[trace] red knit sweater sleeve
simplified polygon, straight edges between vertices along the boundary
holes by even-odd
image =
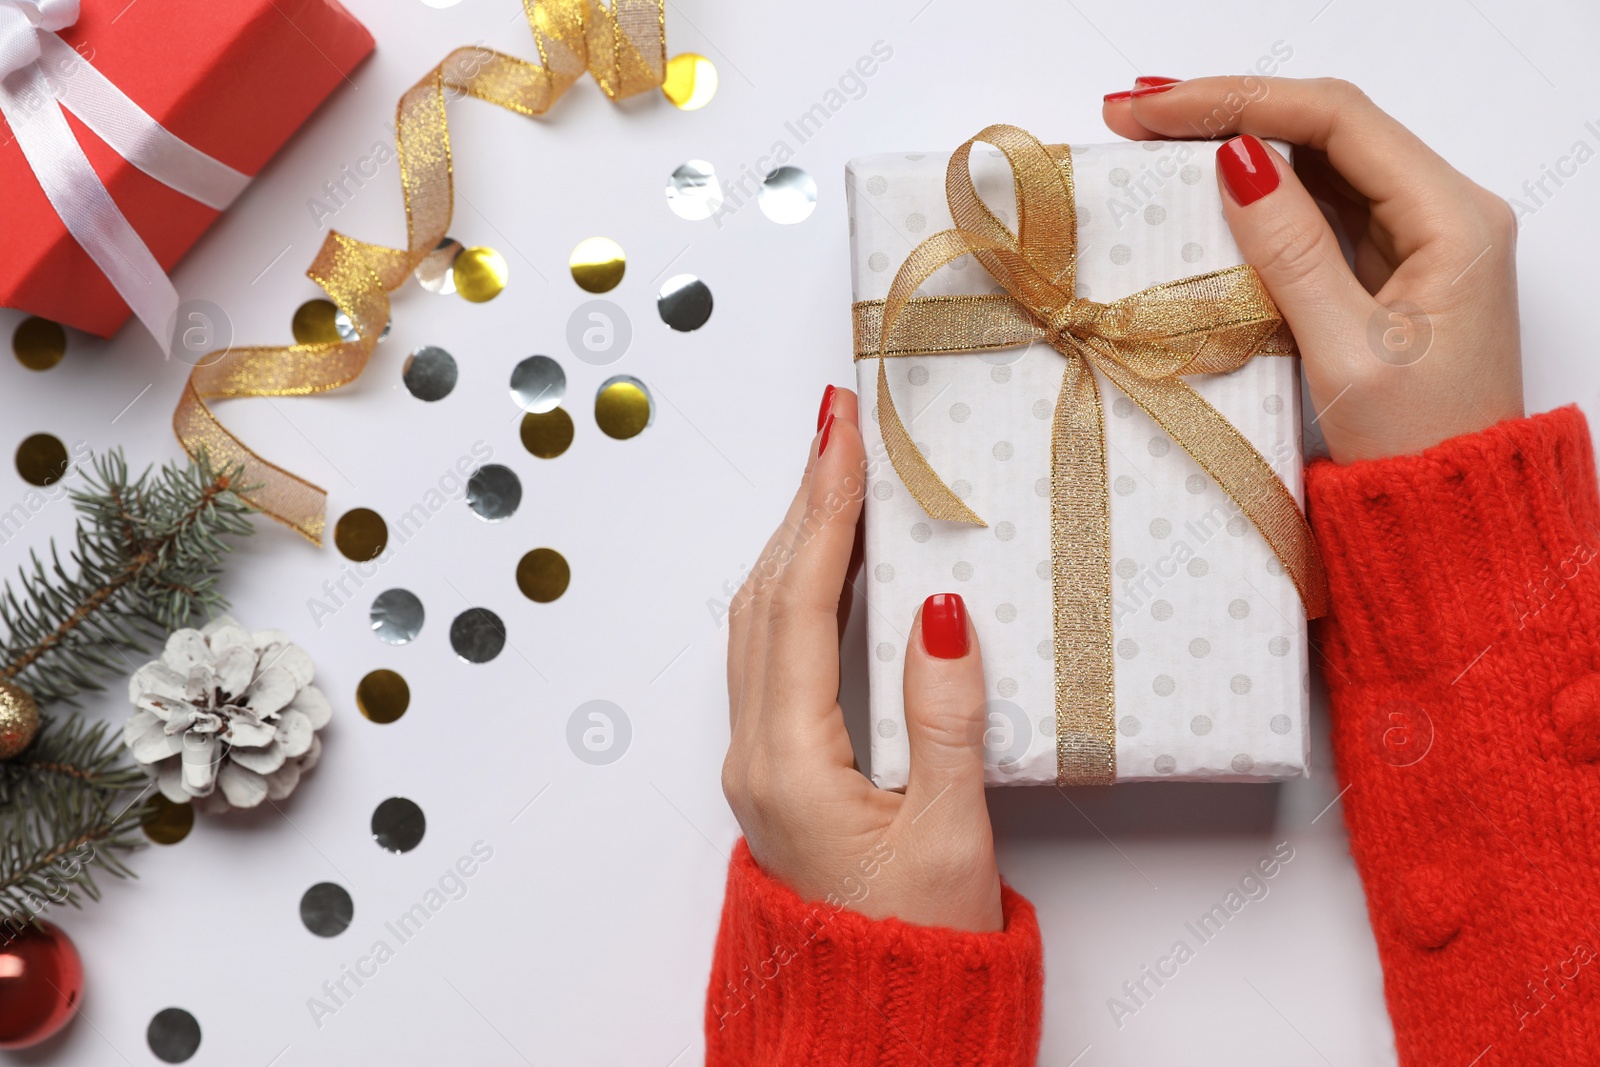
[[[1043,980],[1040,935],[1032,905],[1008,887],[1003,889],[1004,931],[990,935],[911,925],[894,919],[871,920],[853,912],[803,900],[758,868],[741,840],[731,862],[706,1011],[707,1067],[957,1067],[1021,1067],[1035,1063],[1040,1036]]]
[[[1319,633],[1332,705],[1333,738],[1352,853],[1364,883],[1402,1065],[1600,1064],[1600,504],[1591,445],[1583,416],[1571,407],[1446,442],[1418,456],[1338,467],[1324,462],[1307,471],[1311,520],[1331,572],[1332,614]]]

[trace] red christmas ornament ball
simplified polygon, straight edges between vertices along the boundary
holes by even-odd
[[[73,1015],[82,995],[83,967],[75,946],[62,930],[47,921],[18,927],[0,922],[0,1049],[18,1049],[36,1045],[57,1033]]]

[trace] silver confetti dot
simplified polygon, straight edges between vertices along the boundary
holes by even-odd
[[[1269,727],[1273,733],[1281,735],[1288,733],[1292,726],[1292,721],[1288,715],[1284,714],[1276,714],[1269,720]]]
[[[1171,676],[1165,675],[1159,675],[1153,680],[1152,687],[1154,692],[1159,696],[1171,696],[1175,691],[1175,681]]]
[[[1113,488],[1116,493],[1121,496],[1127,496],[1136,491],[1137,485],[1135,480],[1132,476],[1124,474],[1117,477],[1113,483]]]
[[[999,441],[993,446],[992,453],[995,459],[1002,461],[1008,461],[1014,456],[1014,449],[1011,443],[1007,441]]]
[[[1130,715],[1125,715],[1118,722],[1118,730],[1125,736],[1135,736],[1141,731],[1141,722],[1137,717]]]
[[[1125,580],[1131,580],[1139,573],[1138,563],[1131,558],[1124,557],[1117,560],[1114,566],[1116,576]]]
[[[927,368],[922,366],[912,366],[907,373],[907,378],[911,385],[918,386],[926,384],[929,379],[929,372]]]
[[[1119,266],[1128,264],[1132,258],[1132,250],[1128,245],[1122,244],[1116,244],[1110,249],[1109,256],[1112,263]]]
[[[867,262],[869,269],[875,272],[883,272],[888,268],[889,264],[888,256],[882,252],[874,252],[869,255]]]
[[[334,322],[335,330],[342,341],[347,343],[359,340],[359,333],[353,320],[342,309],[335,312]],[[386,340],[392,330],[392,316],[386,323],[378,339],[379,343]]]
[[[468,480],[466,499],[469,507],[481,519],[488,522],[500,522],[510,518],[520,505],[522,490],[520,480],[510,468],[497,464],[488,464],[475,471]]]
[[[1174,609],[1172,604],[1164,600],[1157,600],[1151,604],[1151,610],[1152,618],[1159,622],[1167,621],[1174,615]]]
[[[1159,773],[1165,775],[1172,774],[1176,769],[1176,761],[1174,757],[1168,754],[1163,754],[1156,757],[1153,764],[1155,770]]]
[[[1009,603],[1002,603],[996,607],[995,614],[998,621],[1002,623],[1009,623],[1014,621],[1017,616],[1017,608],[1013,605]]]
[[[391,797],[381,802],[375,809],[371,817],[370,828],[374,841],[382,848],[393,853],[403,853],[414,849],[425,836],[426,821],[423,811],[415,802],[403,797]]]
[[[1188,562],[1186,566],[1187,573],[1192,577],[1198,578],[1206,576],[1209,572],[1209,563],[1203,558],[1196,557]]]
[[[1246,618],[1250,615],[1251,609],[1250,602],[1241,598],[1232,600],[1229,604],[1228,611],[1230,617],[1241,620]]]
[[[686,220],[697,221],[709,218],[723,206],[723,194],[713,164],[702,160],[689,160],[673,170],[665,189],[666,199],[673,213]]]
[[[1169,439],[1165,437],[1154,437],[1147,443],[1147,449],[1150,455],[1158,458],[1166,456],[1170,452],[1171,443]]]
[[[1128,398],[1124,396],[1117,396],[1113,402],[1113,412],[1116,417],[1125,418],[1132,416],[1136,409],[1134,403]]]
[[[1191,719],[1190,726],[1191,732],[1198,736],[1204,736],[1209,734],[1213,728],[1213,723],[1210,717],[1205,715],[1196,715]]]
[[[425,616],[423,604],[415,594],[403,588],[395,588],[380,593],[373,601],[369,614],[371,628],[379,639],[391,645],[403,645],[415,639],[423,627]]]
[[[876,580],[882,583],[887,583],[893,581],[895,577],[895,568],[890,564],[886,562],[877,564],[874,570],[874,576]]]
[[[1291,643],[1288,637],[1279,635],[1270,639],[1268,643],[1268,649],[1270,654],[1276,657],[1283,657],[1288,655],[1291,647]]]
[[[1248,676],[1241,674],[1236,674],[1230,680],[1230,688],[1235,694],[1244,695],[1249,693],[1252,688],[1252,681]]]
[[[1118,655],[1125,659],[1135,658],[1139,652],[1139,647],[1136,641],[1129,638],[1125,638],[1117,643],[1117,651]]]
[[[353,918],[353,902],[347,890],[335,883],[324,882],[313,885],[305,891],[300,902],[299,910],[302,923],[314,935],[326,938],[339,935],[348,927]]]
[[[463,249],[460,242],[446,235],[419,263],[413,273],[422,287],[429,292],[444,295],[455,294],[454,263]]]
[[[930,525],[924,522],[917,522],[910,529],[910,535],[912,540],[917,543],[925,543],[931,539],[932,533]]]
[[[881,195],[887,191],[888,185],[887,179],[880,175],[874,175],[869,177],[866,183],[866,188],[868,192],[874,195]]]
[[[711,291],[705,282],[691,274],[680,274],[669,278],[659,290],[657,300],[658,313],[663,322],[676,331],[688,332],[698,329],[708,321],[713,309],[713,299]]]
[[[437,346],[421,346],[406,357],[402,372],[403,383],[414,398],[425,401],[436,401],[445,397],[454,389],[458,379],[458,370],[456,362],[449,352]]]
[[[757,196],[759,206],[766,217],[780,224],[800,223],[814,212],[817,195],[817,185],[807,172],[798,167],[782,166],[767,174]],[[881,178],[869,179],[868,187],[871,192],[875,181],[882,182]]]
[[[949,412],[949,416],[951,420],[958,423],[962,423],[968,420],[971,415],[971,408],[965,402],[957,402],[950,407]]]
[[[499,655],[506,643],[506,632],[500,619],[495,613],[482,608],[470,608],[456,617],[452,622],[449,635],[452,648],[463,662],[478,664],[489,662]]]
[[[1011,541],[1016,535],[1016,527],[1011,521],[1001,521],[994,526],[994,533],[997,539],[1003,542]]]
[[[1149,531],[1151,536],[1159,540],[1163,540],[1170,536],[1172,532],[1172,526],[1170,521],[1164,518],[1157,518],[1152,520],[1149,526]]]
[[[1144,209],[1143,216],[1146,223],[1150,225],[1159,225],[1166,220],[1167,214],[1165,208],[1157,204],[1151,204]]]
[[[973,565],[969,562],[965,561],[958,561],[952,568],[952,574],[955,579],[959,581],[968,581],[973,577],[974,571]]]
[[[1189,645],[1189,654],[1195,658],[1205,658],[1210,654],[1211,648],[1210,642],[1206,638],[1200,637],[1192,639]]]
[[[1234,772],[1240,774],[1249,774],[1254,767],[1255,762],[1251,756],[1242,753],[1234,756],[1231,762],[1231,766]]]
[[[1185,484],[1185,488],[1187,492],[1193,495],[1198,495],[1205,492],[1207,485],[1207,480],[1205,476],[1197,473],[1189,475],[1186,479]]]
[[[1010,698],[1015,696],[1019,689],[1019,685],[1016,679],[1010,677],[1000,678],[996,685],[996,690],[999,696],[1006,698]]]
[[[525,411],[535,413],[549,412],[560,406],[566,387],[566,376],[559,363],[548,356],[534,355],[519,362],[514,368],[510,378],[510,393],[514,402]]]
[[[157,1013],[151,1020],[147,1027],[146,1037],[149,1048],[156,1057],[167,1063],[179,1063],[187,1061],[195,1054],[201,1042],[201,1029],[197,1021],[191,1013],[179,1007],[168,1007]]]

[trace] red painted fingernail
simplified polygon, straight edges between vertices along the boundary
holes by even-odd
[[[831,412],[833,400],[836,392],[836,387],[831,384],[825,388],[817,418],[817,430],[820,431],[825,420]]]
[[[1280,179],[1271,155],[1261,141],[1253,136],[1246,134],[1237,136],[1223,143],[1217,150],[1218,167],[1229,191],[1240,206],[1249,205],[1275,190],[1279,186]]]
[[[1177,82],[1173,81],[1164,84],[1144,85],[1139,85],[1131,91],[1132,98],[1138,99],[1165,92],[1171,89]]]
[[[1131,99],[1133,94],[1131,90],[1124,90],[1106,94],[1103,99],[1106,103],[1123,101]]]
[[[1140,76],[1135,79],[1135,85],[1138,87],[1150,87],[1171,85],[1180,82],[1182,79],[1157,76]]]
[[[817,453],[819,457],[823,454],[828,444],[832,426],[835,421],[835,417],[830,410],[826,415],[820,429],[820,436]]]
[[[927,655],[942,659],[964,658],[968,650],[968,637],[967,614],[963,599],[959,594],[943,593],[930,596],[924,602],[922,614],[922,641]]]

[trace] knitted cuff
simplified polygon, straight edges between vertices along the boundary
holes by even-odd
[[[872,920],[851,911],[805,901],[757,867],[741,839],[731,863],[706,1012],[707,1065],[919,1065],[923,1067],[982,1064],[986,1067],[1033,1064],[1038,1049],[1042,1002],[1042,947],[1033,907],[1009,888],[1003,889],[1004,931],[987,935],[913,925],[894,919]]]
[[[1335,664],[1358,665],[1364,681],[1384,683],[1466,669],[1491,643],[1522,632],[1533,638],[1578,628],[1600,633],[1600,507],[1592,449],[1584,416],[1573,405],[1542,415],[1504,422],[1482,432],[1451,439],[1423,453],[1341,466],[1323,460],[1307,470],[1308,513],[1334,589],[1328,655]]]

